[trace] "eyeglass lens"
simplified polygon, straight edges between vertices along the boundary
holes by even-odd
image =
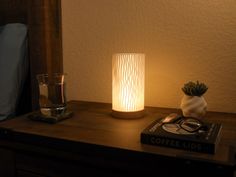
[[[197,131],[200,127],[201,129],[202,124],[201,122],[195,119],[193,119],[189,118],[191,119],[186,119],[181,122],[180,126],[187,131],[192,132]]]

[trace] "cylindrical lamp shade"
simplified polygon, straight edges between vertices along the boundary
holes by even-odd
[[[114,117],[125,118],[135,118],[142,117],[144,113],[144,95],[145,73],[145,55],[138,53],[119,53],[113,55],[112,60],[112,114]]]

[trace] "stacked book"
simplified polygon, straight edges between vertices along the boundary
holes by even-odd
[[[181,149],[198,152],[213,154],[215,153],[219,142],[222,126],[221,124],[206,122],[202,123],[201,127],[196,131],[191,132],[184,129],[180,126],[180,122],[183,122],[183,117],[179,116],[175,114],[171,114],[165,118],[159,119],[153,122],[141,132],[141,143],[174,148]],[[203,129],[200,128],[203,127]]]

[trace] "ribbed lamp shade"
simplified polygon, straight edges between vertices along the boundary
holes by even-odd
[[[112,114],[114,117],[125,118],[135,118],[142,117],[144,113],[144,95],[145,73],[145,55],[138,53],[118,53],[113,55],[112,60]]]

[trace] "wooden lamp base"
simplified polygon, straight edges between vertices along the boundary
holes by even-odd
[[[138,111],[132,112],[124,112],[112,110],[112,111],[111,115],[116,118],[125,119],[134,119],[141,118],[145,116],[145,110]]]

